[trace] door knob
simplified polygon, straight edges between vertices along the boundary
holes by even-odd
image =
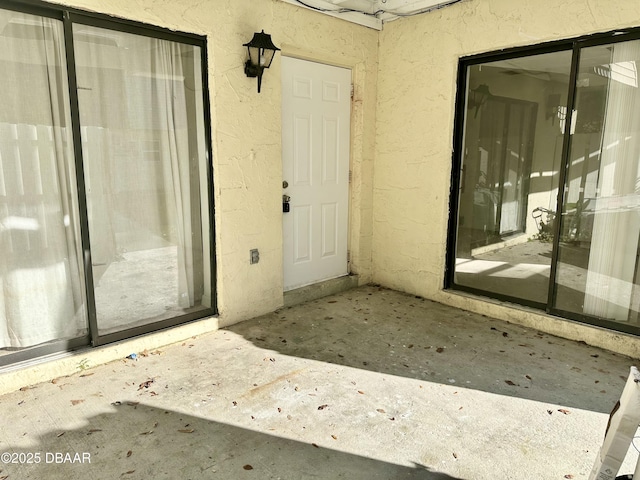
[[[288,183],[285,179],[282,183],[283,188],[286,189],[288,187]]]

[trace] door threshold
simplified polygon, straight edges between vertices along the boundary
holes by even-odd
[[[284,307],[296,305],[321,298],[348,290],[359,286],[359,275],[350,274],[345,276],[340,277],[320,282],[284,292]]]

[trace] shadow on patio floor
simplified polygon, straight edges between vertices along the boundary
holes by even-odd
[[[3,452],[16,458],[15,464],[3,460],[0,478],[65,480],[91,478],[140,480],[159,479],[275,479],[317,478],[322,479],[399,479],[456,480],[455,478],[418,465],[413,468],[384,462],[271,435],[139,403],[118,402],[114,413],[105,413],[87,418],[85,427],[71,430],[50,431],[40,437],[38,444],[25,449],[4,445]],[[32,463],[20,460],[31,458]]]
[[[556,404],[604,413],[610,412],[622,390],[633,359],[581,343],[559,338],[530,329],[439,304],[425,299],[374,286],[366,286],[305,304],[284,308],[272,314],[231,326],[228,330],[243,336],[259,347],[276,351],[286,355],[311,359],[378,372]]]

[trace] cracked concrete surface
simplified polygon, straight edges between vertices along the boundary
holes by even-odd
[[[445,479],[586,479],[602,441],[609,413],[618,398],[634,359],[370,285],[281,310],[201,337],[152,351],[138,352],[138,360],[124,359],[0,396],[4,422],[0,435],[0,478],[12,479],[211,479],[338,479],[393,479],[398,478]],[[621,473],[631,473],[637,454],[631,449]]]

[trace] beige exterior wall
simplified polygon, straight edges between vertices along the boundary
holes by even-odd
[[[283,305],[282,238],[281,87],[280,69],[281,55],[289,55],[350,68],[356,85],[356,98],[353,104],[351,165],[354,175],[351,200],[351,270],[365,282],[371,279],[372,195],[375,123],[378,32],[367,28],[275,0],[210,0],[206,2],[191,0],[77,0],[62,3],[71,6],[181,31],[206,35],[208,39],[209,85],[211,101],[216,220],[216,248],[219,325],[224,326],[274,310]],[[257,94],[257,81],[246,77],[243,70],[247,50],[242,45],[252,38],[253,32],[264,30],[272,36],[274,43],[282,49],[264,75],[261,94]],[[249,251],[252,247],[260,250],[260,263],[249,265]]]
[[[375,177],[374,184],[374,281],[386,286],[547,331],[637,356],[640,352],[640,346],[636,338],[576,324],[517,308],[509,308],[494,302],[487,302],[443,290],[452,157],[454,115],[458,59],[462,56],[520,46],[640,25],[640,10],[635,0],[570,0],[561,4],[551,0],[464,0],[458,4],[430,13],[387,23],[380,35]]]

